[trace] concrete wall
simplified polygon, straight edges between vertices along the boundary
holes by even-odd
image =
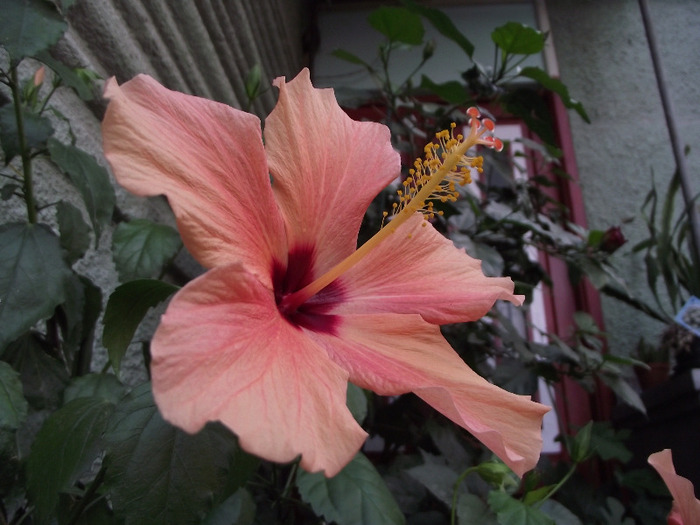
[[[54,51],[56,56],[71,66],[91,69],[105,79],[114,75],[121,83],[140,73],[147,73],[172,89],[210,98],[241,108],[246,101],[244,86],[245,76],[256,63],[262,66],[264,86],[270,86],[271,79],[282,75],[293,77],[305,64],[302,43],[302,0],[77,0],[68,13],[69,29]],[[69,119],[79,147],[95,156],[102,163],[100,123],[106,102],[99,99],[86,105],[70,89],[62,88],[52,97],[52,105]],[[87,276],[104,290],[104,302],[119,282],[111,256],[111,230],[103,234],[97,249],[93,249],[75,266],[78,272]],[[40,205],[66,198],[81,208],[80,200],[71,185],[47,164],[38,161],[34,163],[37,200]],[[118,210],[132,218],[146,218],[173,223],[171,214],[163,199],[145,199],[134,197],[115,185]],[[133,345],[124,364],[125,376],[136,381],[143,375],[139,345]],[[1,220],[26,220],[26,211],[18,198],[8,202],[0,202]],[[252,110],[263,117],[273,108],[277,95],[271,87],[256,102]],[[40,213],[40,222],[55,224],[54,209],[48,208]],[[20,71],[24,78],[32,74],[37,65],[27,61]],[[105,353],[99,350],[93,368],[99,370],[105,362]],[[67,127],[56,120],[54,126],[65,133]],[[149,324],[143,331],[148,332],[156,322],[154,315]],[[0,50],[0,60],[6,69],[7,59]],[[185,267],[192,264],[184,257],[180,262]],[[102,339],[100,329],[96,340]],[[136,336],[146,338],[147,333]]]
[[[629,255],[630,247],[647,235],[638,211],[650,187],[652,172],[660,188],[664,189],[675,166],[639,7],[637,0],[548,0],[546,4],[562,81],[567,84],[572,94],[583,102],[592,120],[590,126],[571,114],[571,125],[589,225],[595,229],[625,222],[622,229],[629,241],[618,259],[624,275],[634,292],[650,301],[642,258]],[[695,0],[650,0],[650,9],[670,92],[683,141],[692,148],[687,160],[695,192],[700,191],[700,60],[700,3]],[[620,303],[606,299],[603,303],[606,327],[615,352],[630,352],[641,334],[654,341],[662,327]]]

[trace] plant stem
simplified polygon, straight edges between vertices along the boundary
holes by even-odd
[[[290,471],[286,481],[285,486],[281,495],[281,499],[285,499],[289,497],[289,494],[296,479],[296,475],[299,467],[300,459],[297,459],[293,464]]]
[[[20,96],[20,87],[18,82],[17,67],[15,66],[11,68],[11,81],[10,85],[12,93],[17,127],[17,132],[22,163],[23,173],[23,194],[27,210],[27,218],[29,223],[34,224],[37,222],[37,213],[34,198],[31,165],[31,159],[26,141]]]
[[[70,518],[66,525],[74,525],[77,521],[90,502],[95,493],[102,483],[104,479],[106,470],[103,466],[97,474],[96,476],[71,514]]]
[[[549,491],[545,497],[538,501],[533,505],[534,508],[538,508],[547,500],[554,496],[575,472],[578,465],[578,463],[574,463],[564,477]]]
[[[450,521],[451,525],[456,525],[456,511],[457,505],[458,491],[459,487],[466,477],[466,476],[477,469],[477,466],[468,468],[458,477],[453,486],[453,494],[451,510],[451,517]]]

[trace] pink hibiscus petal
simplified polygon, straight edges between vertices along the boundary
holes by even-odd
[[[343,290],[343,300],[333,309],[333,313],[340,314],[385,312],[402,313],[419,313],[430,323],[441,324],[477,320],[486,314],[498,299],[506,300],[518,305],[522,304],[522,296],[514,296],[512,279],[485,277],[481,269],[481,261],[472,258],[439,233],[417,213],[413,217],[337,280],[338,288]]]
[[[648,463],[658,472],[667,486],[674,500],[674,508],[669,517],[668,522],[688,525],[700,523],[700,501],[696,499],[693,485],[689,480],[677,474],[673,465],[672,452],[669,448],[661,451],[651,454],[648,459]]]
[[[497,455],[519,476],[536,465],[542,446],[541,429],[542,417],[550,408],[531,401],[529,397],[512,394],[488,382],[470,369],[443,338],[438,327],[425,321],[419,315],[374,314],[344,316],[334,335],[315,333],[309,334],[328,351],[331,358],[350,373],[350,381],[381,395],[394,395],[413,392],[454,422],[468,430]]]
[[[113,77],[106,83],[105,96],[110,99],[102,127],[105,154],[119,183],[131,192],[143,196],[166,195],[177,219],[179,230],[188,249],[198,261],[207,268],[240,261],[263,278],[268,275],[274,260],[286,262],[284,227],[273,197],[261,135],[260,120],[255,116],[212,101],[168,90],[148,76],[140,75],[120,86]]]
[[[329,477],[338,472],[360,448],[366,436],[345,406],[347,373],[329,359],[327,354],[299,329],[282,318],[276,307],[272,292],[238,264],[211,270],[186,286],[176,294],[163,317],[152,342],[152,373],[154,397],[164,419],[189,432],[196,432],[208,421],[220,421],[237,434],[244,450],[271,461],[287,462],[302,454],[301,466],[308,471],[324,471]]]
[[[290,246],[297,248],[309,247],[315,251],[315,277],[341,260],[355,249],[360,223],[371,201],[400,171],[400,156],[392,149],[388,127],[376,123],[355,121],[349,118],[338,105],[331,89],[314,89],[310,81],[308,70],[304,69],[296,78],[288,83],[281,77],[274,82],[280,89],[279,102],[265,122],[264,136],[270,169],[274,180],[273,189],[286,221]]]

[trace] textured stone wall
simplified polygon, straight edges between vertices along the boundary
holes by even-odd
[[[647,235],[638,211],[650,187],[653,173],[659,186],[665,188],[675,166],[638,2],[634,0],[547,0],[547,5],[561,78],[569,87],[572,94],[583,102],[592,120],[590,125],[571,115],[571,124],[588,219],[591,227],[602,228],[635,218],[622,226],[629,241],[619,258],[623,273],[634,291],[649,301],[642,258],[628,255],[631,246]],[[700,191],[700,75],[698,51],[700,47],[700,3],[695,0],[650,0],[650,8],[669,90],[683,141],[692,148],[687,160],[695,192]],[[603,304],[606,324],[615,351],[630,351],[642,334],[654,341],[661,329],[660,325],[615,301],[605,299]]]
[[[171,89],[211,98],[242,109],[246,102],[244,79],[254,64],[261,64],[264,91],[251,110],[263,117],[273,108],[277,95],[270,82],[277,76],[293,77],[305,64],[302,42],[303,17],[301,0],[77,0],[67,14],[69,29],[54,50],[54,55],[71,66],[91,69],[105,79],[115,76],[121,83],[140,73],[147,73]],[[85,104],[68,88],[60,88],[52,99],[52,105],[69,120],[79,147],[93,155],[103,164],[100,123],[107,102],[100,99]],[[111,229],[102,234],[99,244],[76,264],[76,270],[100,286],[105,293],[103,301],[119,283],[111,255]],[[81,208],[80,200],[72,186],[46,162],[34,162],[36,194],[39,205],[66,199]],[[130,218],[147,218],[173,224],[171,214],[163,198],[145,199],[132,196],[115,185],[119,212]],[[126,377],[136,381],[143,370],[140,359],[140,345],[133,344],[123,368]],[[1,220],[26,220],[26,213],[18,198],[8,202],[0,202]],[[49,207],[40,212],[40,222],[55,224],[55,208]],[[197,271],[190,258],[182,257],[177,260],[186,273]],[[67,126],[56,119],[54,123],[59,139],[67,140]],[[26,60],[20,72],[24,79],[32,74],[37,65]],[[145,338],[154,325],[157,315],[152,315],[149,323],[135,339]],[[99,370],[106,359],[104,352],[98,352],[93,368]],[[6,58],[0,50],[0,60],[6,65]],[[97,340],[101,340],[101,330],[97,330]]]

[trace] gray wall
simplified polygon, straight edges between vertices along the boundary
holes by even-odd
[[[618,262],[631,288],[650,301],[642,259],[629,255],[631,246],[647,235],[638,211],[650,187],[652,172],[659,186],[664,188],[675,167],[661,103],[637,0],[547,0],[547,6],[562,81],[567,84],[572,94],[583,102],[592,120],[590,126],[572,114],[570,118],[577,161],[589,224],[592,228],[604,228],[635,218],[622,226],[629,243],[619,252]],[[700,41],[700,3],[696,0],[650,0],[650,9],[670,92],[683,141],[692,148],[687,160],[695,192],[700,191]],[[629,352],[642,334],[654,341],[663,327],[615,301],[604,299],[603,304],[606,326],[614,351]]]

